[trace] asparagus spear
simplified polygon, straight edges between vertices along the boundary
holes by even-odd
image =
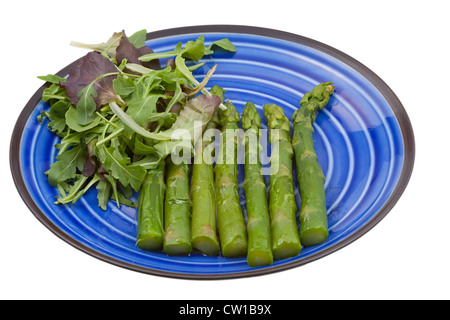
[[[138,203],[137,239],[136,243],[141,249],[148,250],[158,250],[162,249],[164,236],[163,220],[164,198],[165,190],[164,177],[165,163],[162,161],[156,169],[147,172],[139,192]]]
[[[239,200],[238,187],[237,148],[237,139],[236,132],[240,118],[235,106],[230,102],[226,102],[227,110],[221,110],[220,116],[221,132],[221,138],[218,161],[214,169],[215,175],[215,180],[217,207],[217,212],[219,236],[222,254],[225,257],[245,256],[247,252],[247,247],[248,243],[246,226]],[[229,150],[230,145],[235,149]]]
[[[310,93],[306,93],[300,102],[300,109],[296,110],[293,116],[294,125],[292,142],[294,151],[301,198],[300,221],[300,235],[301,243],[305,246],[309,246],[318,244],[326,240],[328,236],[328,223],[325,199],[325,192],[324,187],[325,177],[318,161],[314,147],[313,136],[314,131],[313,126],[318,111],[325,107],[334,91],[334,87],[330,81],[316,86]]]
[[[189,165],[183,162],[179,164],[175,164],[169,156],[167,162],[167,175],[164,214],[165,231],[164,242],[164,250],[167,255],[184,255],[188,254],[192,251],[190,225],[191,205],[191,201],[189,193]]]
[[[245,192],[248,222],[247,226],[248,230],[248,244],[247,261],[249,266],[253,267],[272,264],[273,258],[271,243],[271,239],[270,220],[266,192],[266,186],[261,173],[262,167],[260,160],[260,148],[259,139],[261,119],[259,114],[254,104],[249,101],[245,106],[242,116],[242,126],[245,131],[245,179],[243,184],[243,188]]]
[[[201,157],[200,161],[194,161],[192,168],[191,187],[192,205],[191,240],[193,248],[207,255],[214,256],[219,255],[219,245],[217,236],[216,215],[216,210],[213,163],[204,162],[203,155],[205,148],[213,141],[205,136],[201,144],[196,144],[196,157]],[[216,112],[211,120],[205,128],[205,132],[209,129],[215,129],[219,122],[218,112]],[[212,94],[220,97],[223,104],[224,98],[224,89],[218,86],[214,86],[210,91]]]
[[[290,134],[290,124],[288,119],[284,114],[282,108],[274,104],[267,104],[263,106],[264,114],[268,121],[269,133],[272,149],[279,152],[272,152],[270,161],[271,165],[271,170],[269,194],[269,210],[271,218],[272,244],[273,255],[275,259],[279,259],[291,257],[299,254],[301,247],[296,219],[297,206],[296,206],[293,187],[292,166],[293,149],[292,148]]]

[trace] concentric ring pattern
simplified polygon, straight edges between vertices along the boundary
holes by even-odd
[[[119,208],[111,201],[106,212],[98,208],[95,188],[74,205],[53,205],[57,191],[49,186],[45,173],[55,157],[54,145],[59,141],[46,127],[46,122],[42,126],[36,121],[40,111],[49,107],[40,101],[30,115],[23,130],[20,146],[20,166],[23,178],[30,196],[51,223],[52,227],[57,229],[76,246],[102,259],[135,270],[161,275],[186,278],[226,278],[253,275],[282,270],[308,262],[333,251],[372,221],[391,196],[401,176],[405,157],[405,148],[402,131],[396,116],[385,97],[368,79],[346,63],[324,52],[300,43],[257,34],[213,32],[203,32],[172,35],[149,40],[147,44],[156,52],[171,50],[179,41],[184,43],[204,33],[207,44],[225,37],[229,38],[238,50],[233,54],[219,52],[202,60],[206,64],[195,72],[200,80],[213,65],[217,63],[217,69],[207,86],[220,85],[226,89],[225,97],[233,102],[241,113],[246,102],[251,101],[260,109],[264,127],[268,125],[261,111],[264,103],[275,103],[284,108],[286,116],[291,119],[304,93],[309,91],[318,83],[332,81],[337,89],[326,109],[322,110],[316,119],[314,137],[319,161],[326,177],[326,191],[330,233],[329,239],[323,244],[303,249],[299,256],[274,262],[270,267],[249,268],[244,258],[227,259],[220,257],[207,257],[196,254],[186,257],[169,257],[162,253],[141,251],[135,244],[136,228],[136,209],[123,206]],[[245,198],[241,188],[241,200],[245,210]],[[301,201],[296,183],[297,205]],[[242,169],[239,177],[241,184],[244,177]]]

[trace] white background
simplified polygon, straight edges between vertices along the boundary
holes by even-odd
[[[0,298],[6,299],[352,299],[450,299],[449,201],[450,197],[449,178],[450,61],[448,12],[450,8],[449,1],[375,1],[242,1],[229,0],[223,1],[93,1],[78,0],[73,2],[61,1],[9,1],[2,4],[1,35],[1,148],[0,281]],[[29,99],[43,82],[35,76],[55,73],[86,52],[68,45],[73,40],[94,43],[105,41],[115,31],[126,30],[130,33],[143,29],[153,31],[168,28],[202,24],[234,24],[266,27],[296,33],[330,45],[348,54],[367,66],[384,80],[398,96],[410,116],[416,139],[416,162],[409,185],[394,209],[372,230],[352,244],[320,260],[298,268],[265,276],[233,280],[211,281],[194,281],[170,279],[133,272],[98,260],[70,246],[47,230],[26,207],[14,186],[9,167],[9,145],[13,128],[19,114]]]

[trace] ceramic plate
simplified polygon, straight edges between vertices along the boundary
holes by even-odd
[[[37,115],[50,106],[40,100],[44,86],[38,89],[23,110],[17,121],[12,137],[10,153],[11,169],[17,189],[30,210],[46,227],[68,243],[94,257],[125,268],[154,275],[192,279],[217,279],[247,277],[276,272],[300,266],[332,253],[356,240],[376,225],[393,207],[405,189],[412,172],[415,153],[412,127],[404,108],[390,88],[376,75],[366,67],[349,56],[329,46],[301,36],[276,30],[245,26],[214,25],[177,28],[147,33],[147,44],[156,52],[169,51],[179,42],[185,43],[204,34],[206,44],[227,37],[237,48],[236,54],[218,53],[204,58],[205,65],[194,72],[200,80],[215,63],[219,66],[207,86],[218,84],[226,90],[225,96],[242,112],[245,103],[251,101],[262,111],[262,104],[274,103],[282,107],[289,120],[298,107],[300,99],[317,84],[330,81],[334,83],[336,90],[327,107],[320,112],[314,125],[314,137],[318,158],[324,172],[329,225],[329,238],[323,244],[303,249],[298,256],[276,261],[270,266],[250,268],[244,258],[207,257],[197,253],[183,257],[169,257],[163,253],[142,251],[135,245],[137,209],[124,206],[119,208],[112,201],[105,212],[97,206],[95,187],[73,205],[54,205],[57,190],[49,186],[45,173],[56,156],[54,145],[59,141],[47,128],[46,123],[38,124]],[[57,74],[65,77],[70,66],[66,66]],[[295,185],[297,205],[301,202],[296,182]],[[241,189],[242,205],[245,213],[245,198]],[[264,127],[268,124],[261,111]],[[244,175],[241,169],[240,174],[241,187]]]

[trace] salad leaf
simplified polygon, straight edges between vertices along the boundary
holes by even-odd
[[[150,95],[149,96],[132,100],[128,105],[127,113],[135,120],[135,122],[141,126],[145,125],[152,114],[156,111],[156,107],[157,101],[161,98],[165,98],[166,96],[159,94]]]
[[[53,84],[60,84],[58,83],[62,82],[66,81],[66,79],[58,76],[56,75],[49,74],[45,76],[38,76],[39,79],[49,82]]]
[[[76,178],[73,184],[69,184],[65,183],[64,185],[58,185],[61,197],[57,197],[55,204],[64,203],[68,203],[72,202],[73,203],[81,197],[88,189],[88,187],[83,188],[84,185],[89,178],[84,176],[80,174],[76,174]],[[88,185],[89,186],[96,182],[97,178],[96,180],[92,180]]]
[[[133,79],[120,75],[117,78],[113,80],[113,87],[115,92],[123,98],[127,97],[136,91],[135,83],[134,83]]]
[[[105,44],[105,42],[97,44],[87,44],[74,41],[71,42],[70,45],[81,48],[88,49],[101,53],[105,52],[107,54],[111,57],[114,58],[116,57],[116,51],[119,44],[120,39],[124,36],[124,32],[115,32],[109,39]]]
[[[98,94],[92,98],[98,108],[102,105],[106,104],[117,99],[117,95],[114,90],[113,85],[113,80],[117,77],[118,71],[114,63],[96,52],[89,52],[88,54],[76,61],[70,69],[67,81],[60,82],[61,87],[64,87],[69,98],[72,104],[77,105],[83,95],[87,94],[92,95],[93,90]],[[110,76],[105,76],[106,73]],[[81,91],[83,94],[79,94]]]
[[[118,118],[127,126],[133,131],[138,134],[144,137],[155,140],[169,140],[170,136],[163,135],[159,133],[155,133],[147,131],[147,130],[135,122],[133,118],[129,115],[124,112],[117,104],[116,102],[113,102],[109,104],[109,105],[111,109]]]
[[[119,180],[121,184],[126,185],[130,184],[132,188],[136,191],[138,191],[146,173],[145,169],[140,166],[130,165],[130,161],[129,157],[118,149],[112,146],[107,148],[103,143],[100,147],[97,147],[95,151],[96,155],[105,168],[114,178]]]
[[[65,113],[65,120],[68,127],[77,132],[84,132],[91,129],[95,127],[100,123],[101,119],[98,115],[94,116],[93,117],[91,121],[87,124],[86,125],[80,124],[79,117],[79,113],[77,112],[77,108],[70,106],[66,112]]]
[[[147,37],[147,31],[146,29],[142,29],[142,30],[136,32],[132,35],[128,37],[129,42],[131,42],[136,48],[140,48],[145,46],[145,42]]]
[[[161,69],[161,67],[158,58],[148,62],[143,62],[139,60],[139,57],[148,54],[152,54],[153,50],[145,45],[143,46],[137,47],[125,36],[121,38],[119,46],[117,47],[116,56],[117,62],[119,63],[123,61],[123,59],[127,59],[127,62],[141,65],[147,68],[157,70]],[[140,43],[137,44],[140,45]]]
[[[108,180],[104,179],[100,179],[96,187],[98,191],[97,197],[98,201],[98,206],[104,210],[108,209],[107,208],[107,204],[109,200],[111,193],[111,185]]]
[[[166,58],[177,56],[181,56],[184,58],[190,59],[197,62],[206,55],[210,55],[214,53],[213,48],[218,47],[222,49],[229,52],[236,52],[235,46],[226,38],[218,40],[212,43],[207,47],[205,47],[204,42],[204,36],[200,35],[195,41],[188,41],[182,49],[182,43],[178,43],[173,51],[164,52],[160,53],[151,53],[141,56],[138,60],[145,61],[152,61],[153,59]]]
[[[185,59],[180,55],[178,55],[175,59],[175,63],[178,71],[179,71],[188,79],[197,86],[200,86],[200,83],[197,81],[188,68],[185,63]],[[207,96],[211,96],[210,92],[204,88],[200,91]],[[222,103],[220,103],[219,106],[222,110],[227,110],[226,106]]]
[[[59,183],[75,177],[77,173],[77,169],[81,171],[83,170],[85,154],[85,152],[80,144],[71,149],[57,156],[56,159],[57,161],[50,165],[50,170],[47,171],[49,184],[54,187]]]
[[[76,106],[78,118],[77,124],[82,125],[88,125],[93,121],[94,117],[94,113],[97,107],[96,103],[94,100],[98,95],[93,87],[94,81],[86,87],[80,90],[79,94],[80,98]]]
[[[217,67],[212,68],[200,83],[191,72],[205,63],[200,63],[187,66],[185,59],[199,61],[202,57],[213,53],[216,47],[231,51],[235,48],[225,38],[205,47],[203,36],[189,42],[183,47],[181,42],[170,52],[154,53],[145,43],[147,34],[145,29],[127,37],[124,31],[114,34],[107,42],[94,45],[71,43],[77,46],[93,50],[74,62],[66,78],[50,74],[38,77],[49,84],[42,94],[42,100],[50,105],[49,109],[42,111],[38,117],[39,124],[46,122],[49,129],[62,139],[54,147],[59,150],[55,161],[46,173],[51,186],[57,188],[59,195],[55,203],[74,203],[93,186],[97,186],[99,207],[106,210],[108,201],[113,199],[118,205],[138,206],[130,198],[134,191],[139,191],[147,171],[156,168],[169,154],[179,155],[182,150],[183,159],[189,160],[192,155],[194,144],[221,103],[220,98],[213,96],[204,88]],[[162,70],[158,59],[174,57]]]
[[[185,58],[187,58],[197,62],[206,54],[209,54],[210,51],[207,51],[204,45],[204,36],[199,36],[196,41],[189,41],[187,42],[181,55]]]
[[[221,39],[212,43],[207,49],[208,52],[213,51],[212,49],[215,47],[218,47],[226,51],[231,52],[236,52],[236,48],[235,47],[229,39],[225,38],[223,39]]]
[[[64,89],[60,87],[59,83],[54,83],[47,88],[43,91],[42,98],[43,102],[46,102],[52,100],[63,100],[67,98],[67,96]],[[64,81],[66,80],[65,78]]]
[[[160,133],[167,136],[172,136],[178,130],[185,130],[194,143],[202,133],[204,128],[211,119],[221,102],[220,98],[214,95],[207,96],[205,95],[199,95],[193,99],[189,100],[185,107],[181,111],[177,119],[170,129]]]
[[[144,137],[159,141],[170,140],[172,139],[177,130],[185,130],[185,133],[189,134],[193,141],[202,131],[206,125],[211,119],[221,102],[219,97],[212,95],[208,96],[200,95],[189,101],[183,109],[170,129],[157,133],[150,132],[138,124],[131,116],[126,113],[114,102],[110,103],[110,108],[124,123],[126,125],[136,133]]]

